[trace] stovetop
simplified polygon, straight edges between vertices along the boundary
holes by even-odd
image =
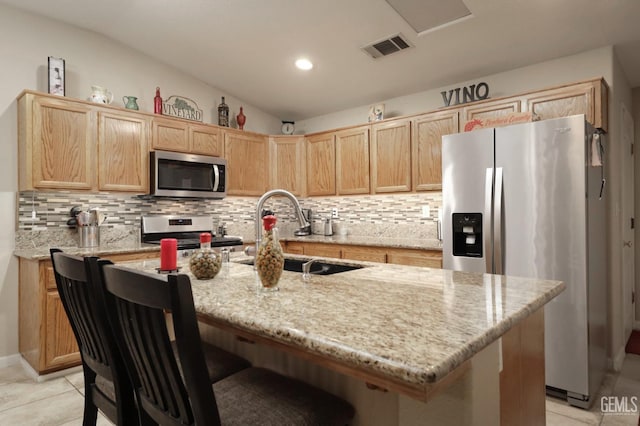
[[[233,236],[214,236],[215,233],[211,230],[213,219],[211,216],[147,216],[141,218],[141,239],[143,243],[154,244],[160,244],[160,240],[166,238],[177,238],[179,250],[200,248],[200,243],[199,237],[201,232],[208,232],[212,234],[211,246],[216,247],[235,246],[244,244],[242,238]]]

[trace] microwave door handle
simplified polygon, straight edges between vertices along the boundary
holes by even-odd
[[[214,165],[216,164],[212,165],[213,169],[213,191],[216,192],[218,191],[220,175],[219,177],[219,169],[218,165]]]

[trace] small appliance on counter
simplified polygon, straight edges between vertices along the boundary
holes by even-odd
[[[141,216],[141,243],[160,245],[161,240],[167,238],[175,238],[177,241],[177,248],[181,253],[182,256],[189,256],[193,250],[200,248],[200,233],[207,232],[213,235],[217,234],[213,228],[213,216],[186,216],[159,215],[155,216]],[[223,235],[225,236],[217,235],[211,238],[211,247],[222,247],[243,246],[243,241],[241,237]]]
[[[75,206],[70,211],[70,215],[72,218],[67,221],[67,225],[77,228],[79,237],[78,246],[82,248],[87,248],[98,247],[100,244],[100,229],[99,227],[106,219],[97,208],[90,209],[89,211],[82,211],[79,206]]]

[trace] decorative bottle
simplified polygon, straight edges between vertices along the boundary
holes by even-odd
[[[241,105],[240,110],[240,111],[236,118],[236,121],[240,130],[243,130],[244,125],[246,121],[246,117],[243,112],[243,108]]]
[[[218,125],[220,126],[229,127],[229,107],[225,102],[225,98],[223,95],[221,104],[218,107]]]
[[[278,240],[277,231],[275,227],[276,221],[276,217],[272,215],[263,216],[263,223],[264,231],[261,243],[256,256],[256,269],[260,278],[263,288],[270,290],[278,290],[277,285],[284,268],[284,257],[282,248]]]
[[[156,94],[154,98],[154,113],[157,114],[162,114],[162,99],[160,95],[160,89],[158,86],[156,89]]]
[[[191,257],[189,263],[192,274],[198,279],[202,280],[213,279],[221,269],[222,257],[211,248],[211,239],[212,237],[210,233],[200,233],[200,249],[195,252]]]

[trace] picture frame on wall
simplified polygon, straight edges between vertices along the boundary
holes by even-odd
[[[50,56],[48,58],[48,93],[61,96],[65,96],[65,63],[64,59]]]

